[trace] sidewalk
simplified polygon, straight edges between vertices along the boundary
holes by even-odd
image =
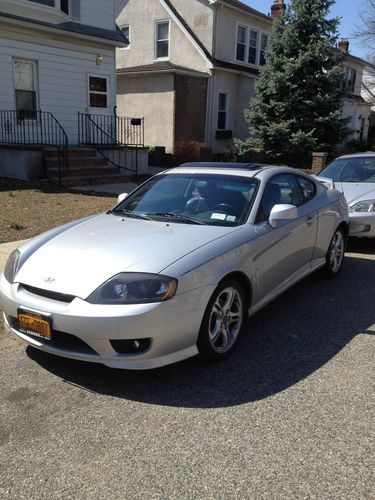
[[[8,257],[12,251],[20,246],[25,242],[28,240],[20,240],[22,241],[10,242],[4,244],[0,244],[0,270],[1,272],[4,268]]]

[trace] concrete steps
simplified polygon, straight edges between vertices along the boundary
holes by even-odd
[[[111,165],[103,158],[98,154],[94,148],[88,148],[72,147],[67,151],[67,155],[69,163],[69,172],[62,177],[62,184],[65,186],[73,186],[89,184],[101,184],[121,181],[126,177],[121,175],[122,170]],[[59,182],[59,170],[58,151],[47,149],[45,152],[45,161],[47,176],[52,182]]]

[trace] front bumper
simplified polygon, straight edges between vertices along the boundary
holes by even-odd
[[[349,236],[354,237],[358,237],[375,238],[375,213],[363,213],[349,212],[350,219]]]
[[[10,285],[1,274],[0,281],[0,307],[4,312],[5,325],[8,331],[35,348],[53,354],[73,359],[99,363],[115,368],[136,369],[151,369],[177,362],[197,354],[196,341],[206,306],[215,287],[208,286],[178,295],[165,303],[120,306],[92,305],[77,297],[70,303],[64,303],[36,295],[27,291],[19,284]],[[18,331],[17,312],[19,307],[45,314],[52,314],[52,340],[43,339]],[[110,341],[123,340],[128,339],[151,339],[151,344],[147,350],[139,353],[121,354],[114,349]],[[80,340],[72,345],[54,341],[54,334],[67,337],[73,336]]]

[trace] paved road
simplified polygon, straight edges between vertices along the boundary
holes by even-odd
[[[102,498],[141,499],[177,498],[181,499],[310,498],[361,499],[375,497],[374,463],[375,255],[375,243],[352,244],[343,273],[333,282],[314,276],[302,282],[250,320],[248,330],[233,356],[220,364],[206,365],[195,359],[156,371],[140,373],[110,370],[104,367],[65,360],[40,353],[5,335],[0,325],[0,497],[9,499]]]

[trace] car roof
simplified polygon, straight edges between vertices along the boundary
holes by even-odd
[[[361,157],[375,157],[375,152],[373,151],[368,151],[366,152],[355,153],[351,154],[343,155],[335,159],[345,159]]]
[[[279,167],[275,167],[271,165],[254,163],[228,162],[187,162],[168,171],[169,172],[190,172],[188,173],[201,171],[205,173],[220,173],[241,175],[250,176],[252,177],[261,172],[273,168],[281,168]]]
[[[306,176],[306,173],[292,167],[252,163],[216,162],[190,162],[182,164],[178,167],[173,168],[164,172],[169,174],[186,173],[190,173],[219,174],[240,176],[247,177],[257,177],[266,180],[277,174],[288,173],[292,171],[295,173]]]

